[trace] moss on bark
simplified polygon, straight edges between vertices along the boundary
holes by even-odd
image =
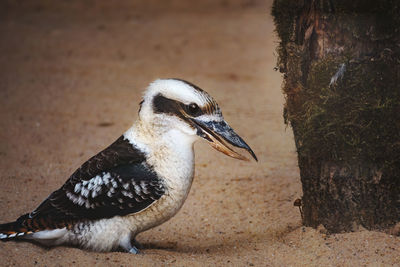
[[[280,42],[277,49],[279,70],[284,73],[283,89],[286,99],[284,115],[285,122],[291,125],[294,132],[304,193],[303,202],[306,217],[303,221],[305,224],[315,226],[322,223],[332,231],[352,230],[354,222],[368,228],[379,228],[388,226],[400,220],[400,2],[388,0],[380,1],[344,1],[316,0],[312,1],[282,0],[274,0],[272,12]],[[328,221],[340,218],[340,212],[326,220],[322,218],[331,208],[334,215],[335,205],[344,212],[347,207],[351,206],[346,220],[338,227]],[[333,177],[357,180],[360,184],[375,180],[376,187],[365,185],[358,188],[352,183],[343,183]],[[349,188],[333,192],[325,187],[335,185]],[[341,194],[354,200],[335,201]],[[378,211],[385,203],[378,203],[384,200],[390,207]],[[366,200],[363,194],[370,194],[373,201]],[[321,208],[314,205],[324,205],[321,201],[332,201]],[[329,175],[332,179],[331,184],[323,180]],[[379,198],[379,194],[389,194],[389,198]],[[377,173],[383,177],[376,182]],[[363,201],[369,205],[357,203]],[[376,220],[367,217],[376,216]]]

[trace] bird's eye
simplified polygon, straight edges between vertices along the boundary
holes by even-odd
[[[187,108],[188,113],[193,116],[198,116],[200,114],[201,110],[197,104],[196,103],[192,103],[188,105]]]

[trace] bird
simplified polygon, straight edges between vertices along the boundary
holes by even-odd
[[[197,139],[205,140],[215,149],[231,157],[241,160],[249,160],[231,148],[228,144],[248,151],[253,158],[258,161],[254,152],[246,143],[226,122],[217,103],[208,93],[192,83],[181,79],[170,78],[156,80],[149,84],[139,105],[138,118],[129,129],[112,144],[82,164],[59,189],[50,194],[35,210],[19,217],[15,222],[0,224],[0,239],[6,241],[15,239],[35,242],[48,247],[63,245],[69,245],[92,251],[103,252],[120,250],[134,254],[139,254],[142,247],[136,240],[137,234],[164,223],[179,211],[187,197],[194,177],[194,144]]]

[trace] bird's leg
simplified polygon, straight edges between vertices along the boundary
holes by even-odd
[[[138,254],[141,252],[134,246],[132,246],[130,250],[128,252],[132,254]]]
[[[141,246],[134,238],[132,243],[131,241],[131,237],[129,236],[120,241],[120,245],[126,252],[134,254],[139,254],[140,252],[138,248],[136,246],[141,247]]]
[[[126,243],[123,246],[121,243],[121,247],[127,252],[133,254],[138,254],[140,253],[139,249],[135,246],[129,243],[130,244]]]

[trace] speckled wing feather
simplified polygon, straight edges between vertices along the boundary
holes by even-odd
[[[165,193],[165,188],[158,176],[150,167],[145,164],[145,155],[135,148],[122,136],[110,146],[84,163],[79,169],[75,171],[63,186],[58,190],[54,192],[35,210],[29,214],[21,216],[16,222],[0,226],[0,230],[4,233],[25,232],[33,232],[46,229],[52,229],[65,227],[69,228],[74,223],[78,222],[112,217],[117,215],[122,216],[140,211],[148,207]],[[2,230],[8,226],[8,231]]]

